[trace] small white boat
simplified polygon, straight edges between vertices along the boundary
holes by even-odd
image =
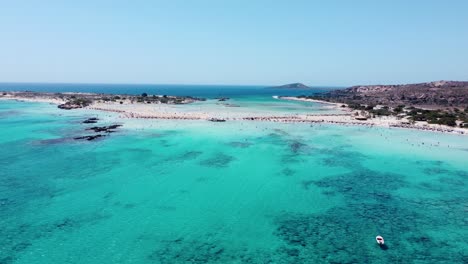
[[[381,245],[384,245],[384,240],[382,236],[378,236],[376,237],[376,241],[379,245],[383,246]]]

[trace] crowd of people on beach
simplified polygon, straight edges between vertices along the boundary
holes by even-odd
[[[414,129],[428,131],[447,133],[452,133],[465,134],[464,131],[457,130],[446,127],[440,127],[424,125],[418,125],[394,122],[380,122],[377,120],[372,120],[358,121],[350,114],[314,114],[298,115],[300,114],[285,116],[278,115],[258,116],[249,116],[217,117],[212,116],[212,114],[208,113],[160,112],[149,111],[137,112],[112,108],[102,107],[88,107],[89,109],[103,111],[119,113],[121,118],[142,119],[184,120],[204,120],[209,121],[215,118],[219,118],[225,121],[254,121],[267,122],[290,123],[311,123],[309,124],[319,123],[359,126],[373,127],[378,126],[396,128]]]
[[[465,134],[464,131],[457,131],[453,129],[441,127],[423,126],[419,126],[407,124],[393,124],[389,126],[392,127],[401,128],[414,129],[429,131],[447,133],[454,133]]]

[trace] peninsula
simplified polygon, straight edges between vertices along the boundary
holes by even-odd
[[[123,94],[125,95],[111,94],[83,93],[69,92],[60,93],[38,92],[27,91],[21,92],[5,92],[1,92],[0,98],[5,99],[12,99],[25,101],[48,102],[58,104],[58,108],[68,110],[82,108],[101,103],[132,104],[185,104],[206,100],[203,98],[199,98],[188,96],[149,95],[147,93],[143,93],[140,95],[135,95]]]
[[[321,94],[306,95],[289,98],[298,100],[321,101],[338,104],[356,111],[357,119],[367,119],[385,116],[393,116],[401,119],[405,119],[412,123],[419,121],[426,122],[430,124],[436,124],[454,127],[468,127],[468,82],[452,81],[438,81],[424,83],[397,85],[378,85],[356,86],[340,90],[335,90]]]

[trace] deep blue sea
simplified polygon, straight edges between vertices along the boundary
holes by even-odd
[[[237,97],[260,96],[283,95],[297,95],[319,93],[340,87],[315,87],[309,90],[299,89],[283,89],[273,88],[266,86],[257,86],[213,85],[183,85],[143,84],[139,85],[135,84],[66,84],[26,83],[0,83],[0,91],[26,91],[49,92],[85,92],[100,93],[123,94],[140,94],[144,93],[164,95],[190,96],[197,96],[210,98],[219,97]]]

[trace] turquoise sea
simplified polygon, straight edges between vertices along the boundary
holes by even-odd
[[[45,103],[29,103],[0,100],[0,263],[288,263],[468,263],[468,137],[464,136],[410,130],[315,124],[287,124],[252,122],[160,121],[122,120],[111,114],[81,110],[65,111]],[[257,87],[231,87],[233,92],[228,95],[243,108],[281,109],[285,106],[271,98],[272,93]],[[117,132],[96,141],[79,141],[72,138],[90,133],[84,130],[91,125],[81,124],[87,117],[100,117],[99,125],[123,123]],[[319,105],[293,102],[287,102],[287,111],[308,111],[314,114],[323,110]],[[212,87],[195,92],[186,87],[184,91],[174,87],[173,93],[218,97],[219,91]],[[374,240],[377,235],[384,236],[387,247],[381,249]],[[44,85],[43,90],[61,89]],[[38,86],[26,86],[29,91]],[[108,92],[122,93],[109,88]]]

